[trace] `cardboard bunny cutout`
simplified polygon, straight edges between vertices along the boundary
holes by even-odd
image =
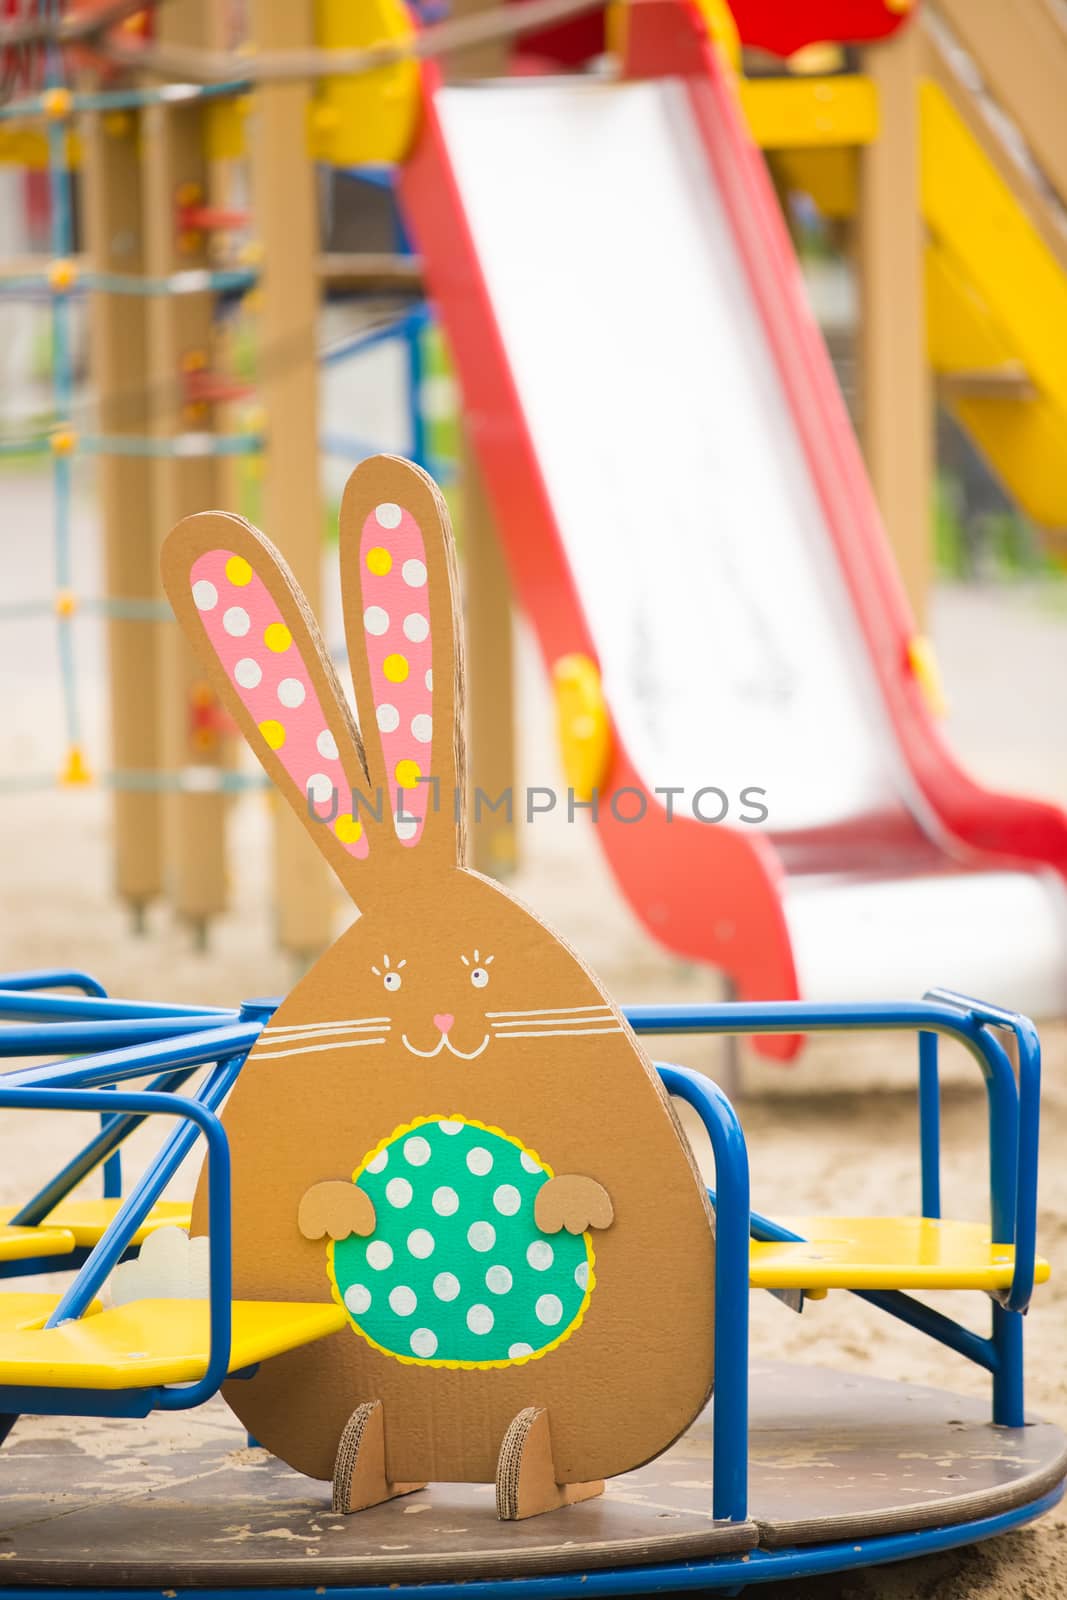
[[[573,951],[505,891],[464,866],[462,684],[458,581],[447,509],[433,481],[408,462],[380,456],[355,469],[342,500],[340,542],[346,633],[362,736],[351,716],[315,624],[279,552],[242,518],[215,512],[187,518],[171,532],[163,551],[164,582],[175,612],[252,747],[360,909],[357,920],[294,989],[252,1051],[222,1116],[233,1152],[234,1293],[242,1299],[339,1300],[350,1327],[226,1386],[227,1400],[256,1439],[302,1473],[333,1480],[338,1509],[358,1509],[431,1480],[496,1482],[499,1514],[519,1517],[598,1492],[601,1480],[633,1468],[668,1447],[704,1406],[712,1384],[714,1230],[705,1191],[656,1074],[618,1010]],[[194,1203],[194,1233],[206,1229],[206,1178]]]

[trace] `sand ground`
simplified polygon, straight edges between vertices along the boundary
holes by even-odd
[[[0,794],[0,970],[63,964],[87,966],[116,994],[219,1004],[286,989],[295,974],[272,944],[264,856],[268,822],[264,798],[249,795],[233,805],[233,909],[212,928],[209,949],[201,953],[161,907],[151,913],[146,934],[136,937],[110,889],[108,796],[93,789]],[[769,1213],[913,1209],[918,1197],[913,1051],[908,1040],[816,1041],[794,1069],[785,1070],[745,1058],[740,1106],[751,1150],[754,1205]],[[1067,748],[1062,707],[1064,612],[1030,591],[948,590],[938,595],[932,623],[954,708],[948,729],[962,755],[983,779],[1067,801]],[[718,996],[715,975],[672,962],[643,935],[620,899],[584,829],[535,824],[526,835],[517,891],[569,937],[624,1001]],[[1035,1527],[987,1545],[882,1571],[764,1590],[799,1600],[927,1600],[1035,1600],[1067,1594],[1067,1513],[1060,1511]],[[957,1357],[840,1293],[796,1316],[764,1294],[753,1299],[754,1351],[982,1393],[984,1376]],[[1029,1401],[1033,1409],[1067,1427],[1067,1030],[1047,1029],[1040,1240],[1056,1271],[1029,1317]],[[6,716],[0,728],[0,775],[57,765],[56,684],[49,624],[38,621],[0,629],[0,670]],[[945,1210],[980,1218],[986,1205],[984,1093],[968,1057],[945,1050]],[[22,1116],[0,1127],[0,1204],[15,1201],[78,1142],[80,1120]],[[33,531],[38,485],[4,485],[11,534],[2,565],[10,598],[47,592],[47,549]],[[524,762],[530,782],[552,781],[545,700],[528,644],[522,650]],[[90,742],[104,738],[100,642],[86,623],[81,677]],[[720,1046],[691,1040],[673,1054],[714,1074],[721,1064]],[[87,519],[82,558],[91,583],[97,569],[91,519]],[[143,1159],[156,1136],[141,1135],[132,1151],[131,1168]],[[976,1296],[966,1314],[983,1328],[988,1309]]]

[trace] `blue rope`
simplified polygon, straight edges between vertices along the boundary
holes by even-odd
[[[243,456],[259,454],[263,448],[263,437],[254,433],[222,434],[190,432],[166,437],[123,435],[86,436],[79,445],[87,454],[151,458],[197,458],[221,456]]]
[[[218,84],[177,84],[146,88],[73,94],[71,98],[71,113],[135,109],[161,104],[175,104],[240,95],[252,89],[249,82],[237,80]],[[37,120],[46,115],[43,95],[36,94],[11,101],[0,107],[0,121]]]

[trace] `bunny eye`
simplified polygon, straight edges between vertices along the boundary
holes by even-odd
[[[472,986],[480,989],[485,988],[489,981],[489,974],[483,967],[473,969],[470,975]]]
[[[396,971],[389,971],[384,976],[383,983],[386,990],[394,992],[400,988],[402,983],[402,979],[400,973]]]

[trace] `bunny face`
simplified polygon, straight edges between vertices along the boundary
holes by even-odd
[[[164,580],[174,608],[251,745],[361,910],[357,919],[293,990],[253,1049],[223,1113],[233,1158],[234,1289],[240,1299],[341,1301],[351,1326],[329,1339],[266,1364],[254,1378],[229,1385],[226,1395],[251,1433],[298,1470],[329,1477],[339,1436],[356,1403],[383,1401],[390,1477],[491,1480],[507,1426],[528,1405],[549,1407],[558,1482],[613,1476],[665,1449],[703,1405],[711,1386],[713,1242],[707,1198],[654,1071],[615,1006],[574,952],[502,888],[463,866],[461,674],[455,563],[442,499],[426,475],[405,463],[380,457],[353,473],[342,506],[340,539],[346,633],[362,738],[292,576],[269,542],[242,520],[217,513],[186,519],[164,546]],[[204,1179],[194,1206],[194,1230],[206,1222]]]

